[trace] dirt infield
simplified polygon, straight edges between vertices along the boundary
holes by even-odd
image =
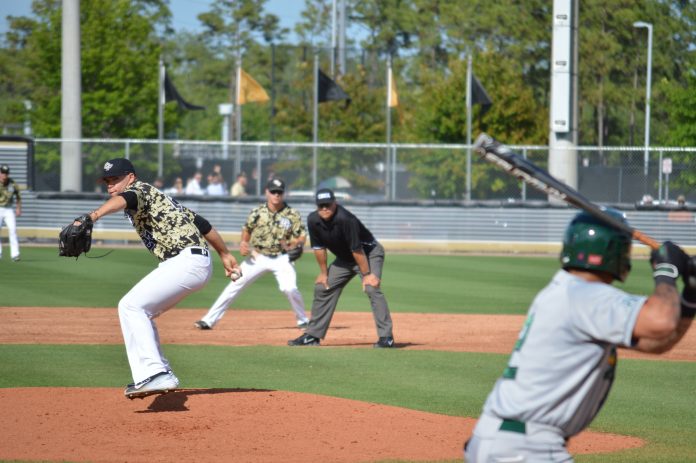
[[[272,390],[184,389],[167,395],[132,401],[123,398],[121,389],[99,388],[0,388],[0,410],[4,410],[0,430],[4,442],[0,449],[0,459],[109,462],[220,461],[251,462],[299,461],[354,462],[394,459],[413,460],[461,459],[461,446],[473,427],[474,419],[447,416],[337,398]],[[394,314],[395,336],[398,348],[409,349],[510,353],[524,318],[520,316]],[[79,344],[123,344],[116,309],[0,308],[0,344],[24,343]],[[259,345],[286,345],[287,340],[299,335],[291,311],[230,311],[214,330],[202,332],[193,328],[193,322],[204,314],[204,310],[174,309],[157,320],[163,344]],[[324,346],[369,348],[376,337],[370,313],[336,313]],[[638,438],[585,431],[569,443],[573,454],[610,452],[644,445]],[[622,357],[696,361],[696,337],[690,332],[673,352],[660,357],[621,352]]]

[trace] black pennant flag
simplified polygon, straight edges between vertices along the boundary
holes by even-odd
[[[179,93],[170,79],[165,68],[164,84],[165,102],[176,101],[180,109],[193,110],[204,110],[206,107],[192,104],[186,101]]]
[[[489,110],[492,105],[492,101],[484,88],[476,77],[472,72],[472,105],[477,104],[481,105],[481,115],[485,114]]]
[[[351,99],[347,93],[334,81],[319,69],[318,70],[318,102],[320,103],[330,101],[346,100],[346,107],[350,106]]]

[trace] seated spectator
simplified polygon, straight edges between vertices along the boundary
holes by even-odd
[[[686,207],[686,199],[684,195],[679,195],[677,198],[677,207],[681,209],[687,208]]]
[[[235,197],[242,197],[247,196],[246,187],[248,179],[245,173],[241,171],[237,176],[236,182],[232,186],[230,190],[230,196]]]
[[[218,174],[220,178],[220,182],[225,193],[228,189],[227,182],[226,184],[225,177],[222,171],[222,166],[219,164],[215,164],[213,167],[213,173]]]
[[[222,180],[220,174],[212,173],[209,177],[209,183],[206,189],[206,194],[210,196],[225,196],[226,192],[222,184]]]
[[[192,177],[188,179],[185,191],[185,195],[203,195],[204,191],[201,186],[202,177],[202,173],[200,171],[196,171]]]
[[[172,186],[168,188],[163,192],[166,194],[175,196],[179,195],[183,195],[185,192],[183,185],[183,181],[181,177],[177,177],[174,182]]]
[[[693,213],[687,210],[686,200],[684,195],[680,195],[677,199],[677,204],[675,210],[671,210],[668,214],[668,220],[672,222],[692,223],[694,220]]]
[[[158,176],[154,181],[152,184],[154,187],[161,191],[165,190],[164,189],[164,180],[163,178]]]

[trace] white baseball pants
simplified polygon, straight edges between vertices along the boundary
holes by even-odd
[[[8,230],[11,257],[14,258],[19,257],[20,253],[18,240],[16,230],[16,219],[14,207],[0,207],[0,231],[1,231],[3,220],[7,226]],[[2,255],[2,248],[0,245],[0,258]]]
[[[294,312],[298,324],[307,323],[308,319],[306,315],[303,298],[297,287],[297,280],[295,268],[285,253],[275,257],[271,257],[258,254],[247,258],[240,264],[242,275],[238,280],[229,283],[213,304],[202,320],[212,327],[223,317],[228,308],[239,294],[248,286],[265,273],[272,272],[276,279],[280,291],[286,295]]]
[[[186,248],[178,255],[163,262],[133,287],[119,302],[118,311],[128,359],[132,373],[133,381],[137,383],[157,373],[170,370],[169,363],[162,353],[158,332],[154,319],[171,308],[189,294],[204,287],[212,275],[212,263],[209,251],[202,248]],[[203,253],[194,255],[193,251]]]
[[[466,463],[570,463],[574,461],[571,455],[567,452],[566,443],[558,428],[532,423],[525,423],[525,430],[511,431],[501,429],[504,420],[482,413],[475,427],[472,436],[465,446],[464,459]]]

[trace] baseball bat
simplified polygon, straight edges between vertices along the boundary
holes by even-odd
[[[537,189],[547,194],[562,200],[587,212],[599,219],[618,229],[630,234],[632,238],[654,249],[658,249],[661,245],[655,239],[638,230],[631,227],[626,223],[609,214],[603,209],[586,198],[573,188],[553,177],[550,173],[512,151],[485,133],[481,133],[477,138],[474,144],[474,149],[482,158],[499,166],[509,173]]]

